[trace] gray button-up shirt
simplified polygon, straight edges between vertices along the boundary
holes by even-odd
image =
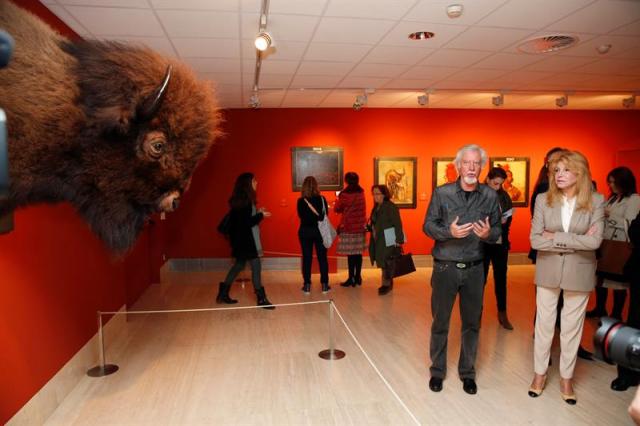
[[[483,258],[483,242],[495,243],[501,234],[501,228],[500,213],[497,192],[485,185],[479,184],[473,192],[472,190],[467,200],[465,192],[462,188],[459,179],[454,183],[446,184],[436,188],[432,196],[422,229],[426,235],[435,240],[435,245],[432,252],[433,259],[447,261],[470,262],[479,260]],[[465,238],[455,238],[451,235],[450,226],[457,216],[459,225],[484,220],[488,216],[491,228],[488,240],[480,240],[473,231]]]

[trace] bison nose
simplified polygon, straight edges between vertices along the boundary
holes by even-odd
[[[160,211],[166,212],[170,212],[178,208],[180,195],[179,191],[174,191],[165,196],[161,199],[159,203],[159,207]]]

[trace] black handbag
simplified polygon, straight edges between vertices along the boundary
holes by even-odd
[[[393,278],[398,277],[409,274],[416,271],[415,265],[411,253],[404,254],[401,246],[397,251],[397,253],[388,257],[385,262],[385,271],[388,278]]]
[[[230,232],[230,214],[229,212],[225,214],[225,215],[221,220],[217,227],[217,231],[226,237],[228,237]]]

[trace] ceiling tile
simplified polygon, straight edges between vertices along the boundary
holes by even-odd
[[[549,26],[548,29],[560,31],[570,31],[600,34],[604,34],[637,20],[640,18],[640,2],[624,0],[620,1],[608,0],[600,0]]]
[[[297,74],[300,75],[316,75],[339,76],[344,76],[354,67],[354,63],[348,62],[329,62],[307,61],[303,61],[298,69]]]
[[[399,19],[408,12],[415,2],[415,0],[352,0],[348,1],[331,1],[324,15],[336,17],[349,17],[379,19],[391,19],[395,20]]]
[[[305,15],[320,16],[324,10],[327,0],[279,0],[275,1],[271,1],[269,5],[269,14],[288,14]],[[258,12],[260,9],[258,6]]]
[[[435,81],[434,79],[394,79],[387,83],[384,87],[388,89],[416,90],[426,89],[432,86]]]
[[[185,58],[184,61],[192,67],[196,72],[240,72],[240,59],[211,58]]]
[[[350,76],[357,77],[396,77],[403,73],[408,69],[409,65],[383,64],[360,63],[350,74]]]
[[[466,69],[452,75],[447,79],[458,80],[464,80],[474,82],[489,80],[498,78],[506,74],[506,70],[482,69],[475,69]]]
[[[289,107],[310,107],[314,106],[318,104],[329,94],[330,90],[288,90],[282,103]]]
[[[267,31],[272,35],[276,45],[282,40],[295,41],[309,41],[320,18],[313,16],[283,15],[279,14],[270,14],[267,25]],[[254,14],[242,13],[242,38],[253,40],[258,32],[259,26],[259,14]]]
[[[462,70],[460,68],[448,67],[422,66],[414,66],[406,72],[400,76],[403,79],[410,79],[437,80],[449,77],[458,72]]]
[[[199,76],[199,78],[211,80],[220,84],[241,84],[241,73],[237,72],[199,72],[195,73]]]
[[[183,10],[187,9],[202,10],[212,10],[236,12],[239,12],[239,0],[217,0],[213,1],[209,0],[149,0],[153,8],[158,9],[174,9]]]
[[[472,68],[486,68],[508,70],[515,70],[539,61],[543,59],[542,57],[535,55],[504,53],[497,53],[473,65]]]
[[[409,65],[414,65],[420,61],[434,50],[426,48],[404,47],[375,46],[362,61],[368,63],[394,64]]]
[[[292,75],[288,74],[277,74],[261,73],[260,78],[259,85],[260,89],[267,88],[288,88],[292,80]],[[249,75],[244,81],[253,81],[253,75]]]
[[[387,78],[361,77],[347,77],[339,83],[339,87],[350,88],[371,88],[375,89],[383,87],[391,79]]]
[[[76,5],[96,7],[108,7],[131,8],[137,8],[148,9],[149,7],[148,3],[144,0],[76,0],[58,0],[57,3],[64,5]]]
[[[379,44],[390,46],[419,47],[434,49],[441,47],[468,28],[468,27],[456,25],[447,25],[408,21],[402,21],[395,26],[382,40]],[[431,39],[415,40],[409,39],[408,35],[418,31],[429,31],[435,34]]]
[[[90,32],[95,36],[118,35],[145,36],[164,36],[164,32],[160,24],[151,10],[137,9],[111,8],[74,6],[67,6],[67,11],[81,24]]]
[[[329,17],[321,20],[313,38],[313,42],[342,42],[346,41],[351,43],[374,44],[378,42],[389,30],[394,25],[394,21],[381,20],[338,18]]]
[[[284,74],[293,75],[299,67],[300,63],[299,61],[290,61],[270,60],[262,61],[261,74],[269,73],[272,74]],[[250,62],[252,67],[256,67],[254,62]]]
[[[306,60],[328,61],[343,62],[359,62],[366,53],[371,49],[371,45],[353,44],[321,43],[317,43],[310,44],[304,58]]]
[[[575,69],[574,72],[601,74],[608,75],[612,74],[619,75],[623,75],[636,76],[640,75],[640,59],[623,59],[610,58],[606,59],[603,59],[584,65]]]
[[[619,35],[640,36],[640,19],[629,24],[622,26],[611,32],[611,34]]]
[[[178,53],[182,57],[203,57],[226,58],[239,58],[240,54],[239,40],[235,39],[196,38],[173,38],[172,41]]]
[[[556,73],[552,72],[531,71],[518,70],[501,76],[495,81],[501,84],[503,88],[519,88],[525,85],[545,78],[549,78]]]
[[[587,56],[595,58],[599,58],[615,56],[629,49],[633,48],[640,47],[640,37],[619,36],[611,35],[604,35],[602,36],[598,36],[589,40],[582,41],[577,45],[569,49],[558,52],[560,55],[583,56]],[[610,44],[611,46],[609,52],[604,55],[599,53],[597,49],[600,46]]]
[[[469,25],[478,22],[488,14],[506,2],[506,0],[497,0],[445,1],[421,0],[410,12],[405,19],[410,20],[420,20],[426,22],[463,25]],[[464,8],[462,16],[452,19],[447,16],[446,7],[453,3],[463,4]]]
[[[553,23],[592,2],[594,0],[565,0],[553,2],[546,2],[544,5],[537,1],[533,1],[511,0],[477,23],[481,26],[529,29],[537,29]]]
[[[302,76],[296,75],[292,81],[289,87],[296,88],[330,88],[334,87],[342,80],[342,76],[326,76],[320,75],[314,76],[308,75]]]
[[[446,45],[447,48],[469,49],[476,50],[495,51],[500,50],[515,43],[531,34],[531,31],[527,30],[506,29],[498,28],[474,27],[461,34]]]
[[[490,52],[473,50],[440,49],[439,49],[419,63],[420,65],[433,66],[467,67],[487,57],[491,54]]]
[[[191,11],[161,10],[156,12],[168,34],[172,37],[215,37],[220,38],[239,37],[238,14],[233,12]]]
[[[47,8],[70,27],[74,31],[79,35],[86,37],[92,37],[91,33],[73,17],[70,15],[64,7],[54,4],[48,4]]]
[[[594,61],[596,58],[586,57],[578,57],[554,55],[555,56],[545,57],[540,61],[531,64],[523,68],[530,71],[539,71],[562,72],[570,71],[578,67]]]
[[[171,57],[177,57],[177,54],[170,42],[168,38],[164,37],[147,37],[125,36],[116,36],[112,37],[104,37],[105,40],[121,41],[134,43],[135,44],[142,44],[158,52]]]

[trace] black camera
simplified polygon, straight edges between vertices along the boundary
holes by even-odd
[[[633,370],[640,371],[640,330],[625,325],[621,321],[606,317],[602,317],[599,323],[599,327],[594,336],[594,340],[595,356],[600,359],[612,364],[616,364]]]

